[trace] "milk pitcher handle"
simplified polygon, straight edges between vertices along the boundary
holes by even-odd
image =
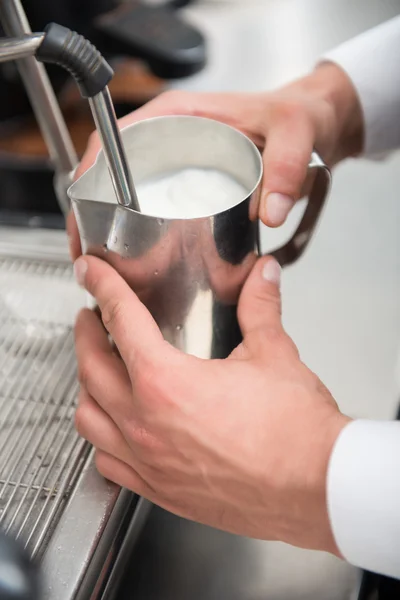
[[[282,247],[270,253],[275,257],[282,267],[293,263],[300,258],[306,249],[313,235],[331,186],[331,174],[329,169],[317,153],[313,151],[308,169],[310,177],[313,177],[313,183],[309,194],[306,208],[302,218],[295,232],[290,240]]]

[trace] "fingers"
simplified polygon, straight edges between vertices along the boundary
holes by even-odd
[[[103,323],[117,346],[122,358],[129,369],[137,364],[138,360],[145,357],[150,360],[163,359],[168,351],[172,351],[171,347],[166,344],[158,327],[148,311],[121,276],[107,263],[95,257],[85,256],[78,259],[75,263],[75,273],[78,281],[96,300],[101,311]],[[97,327],[97,336],[100,337]],[[87,337],[81,334],[81,338]]]
[[[259,332],[262,330],[273,331],[281,331],[281,311],[280,282],[281,268],[274,258],[268,257],[259,260],[253,269],[243,288],[240,298],[238,308],[238,316],[239,322],[244,338],[254,331]]]
[[[75,425],[78,432],[81,436],[98,449],[111,454],[120,460],[128,464],[132,461],[133,457],[130,449],[121,432],[117,426],[88,393],[86,390],[82,389],[79,395],[79,403],[76,411],[75,420]]]
[[[96,466],[101,475],[107,479],[144,497],[150,500],[154,500],[156,496],[155,492],[134,469],[105,451],[97,450],[95,458]]]
[[[272,100],[267,94],[238,94],[233,96],[225,94],[206,94],[172,91],[161,95],[119,121],[120,128],[142,120],[164,115],[182,114],[212,118],[240,129],[259,146],[264,146],[265,138],[263,193],[260,205],[260,217],[264,223],[272,227],[281,226],[296,201],[300,198],[315,140],[314,126],[305,109],[304,103],[289,102],[281,99]],[[96,133],[90,137],[87,149],[76,173],[77,178],[93,163],[100,148],[100,142]]]
[[[300,110],[281,104],[269,117],[269,126],[266,135],[266,146],[263,156],[264,168],[263,187],[260,205],[260,218],[267,226],[276,227],[283,223],[294,204],[301,196],[303,186],[307,176],[308,166],[313,148],[314,140],[314,133],[312,124],[304,115],[304,109]]]
[[[79,257],[82,253],[80,238],[76,220],[76,219],[72,209],[67,217],[66,224],[66,228],[69,242],[69,246],[71,258],[73,262]]]
[[[201,95],[172,91],[162,94],[142,107],[119,120],[119,125],[120,129],[139,121],[146,119],[164,115],[183,114],[194,114],[196,107],[202,105],[202,100]],[[90,136],[86,150],[76,171],[75,179],[79,178],[94,162],[101,147],[100,139],[96,131]]]
[[[283,329],[281,319],[281,305],[280,284],[281,268],[274,258],[266,257],[258,261],[245,284],[239,300],[238,311],[238,317],[244,340],[232,356],[245,359],[249,357],[266,359],[268,365],[272,356],[275,361],[279,358],[286,364],[289,357],[299,357],[298,348]]]
[[[132,414],[132,406],[131,383],[125,367],[121,359],[114,353],[105,330],[98,316],[88,309],[84,309],[78,317],[75,329],[75,341],[78,366],[78,376],[82,386],[99,404],[104,411],[122,419],[130,418]]]
[[[259,125],[260,117],[263,113],[263,103],[261,94],[236,94],[233,98],[232,94],[214,93],[193,93],[182,91],[169,91],[160,95],[137,110],[119,120],[119,125],[121,129],[136,122],[158,116],[177,115],[187,115],[207,117],[229,124],[243,131],[252,138],[254,142],[263,145],[263,140]],[[75,179],[83,174],[94,162],[101,146],[97,132],[94,132],[89,140],[87,148],[75,175]]]

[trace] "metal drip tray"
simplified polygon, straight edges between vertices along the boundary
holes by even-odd
[[[95,470],[89,445],[80,439],[74,428],[74,409],[78,392],[73,333],[73,325],[76,314],[86,301],[85,293],[75,284],[67,251],[65,235],[39,231],[35,235],[28,230],[11,230],[4,228],[0,233],[0,527],[21,541],[31,556],[40,562],[45,581],[44,598],[49,600],[92,599],[110,597],[110,581],[114,579],[126,532],[129,528],[137,531],[147,511],[145,506],[138,517],[137,497],[104,480]]]
[[[0,339],[0,527],[22,540],[33,558],[37,556],[55,523],[72,484],[80,472],[89,449],[78,436],[73,427],[73,411],[78,391],[73,343],[73,332],[66,313],[59,315],[60,307],[54,306],[50,311],[48,305],[54,300],[48,290],[46,296],[35,298],[35,288],[72,284],[71,266],[54,263],[44,264],[38,261],[0,258]]]

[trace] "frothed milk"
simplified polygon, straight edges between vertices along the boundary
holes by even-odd
[[[233,206],[237,204],[246,197],[246,189],[228,174],[217,170],[196,168],[187,168],[176,172],[137,184],[137,193],[141,210],[145,214],[162,218],[194,218],[210,216]]]

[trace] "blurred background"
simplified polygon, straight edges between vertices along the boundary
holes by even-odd
[[[284,324],[300,349],[303,360],[321,377],[345,413],[355,417],[394,418],[400,397],[400,154],[395,154],[384,161],[348,160],[335,169],[331,196],[307,255],[283,273]],[[400,0],[171,0],[178,22],[153,23],[144,36],[123,37],[120,16],[102,20],[102,15],[114,11],[117,3],[113,0],[47,1],[25,0],[23,4],[34,31],[53,20],[71,27],[93,39],[113,63],[117,74],[110,87],[120,117],[169,88],[199,91],[268,91],[308,72],[329,49],[400,12]],[[118,600],[224,600],[357,600],[360,581],[358,570],[328,555],[300,550],[281,544],[242,539],[181,520],[154,507],[122,571],[122,582],[113,588]],[[53,188],[53,173],[45,146],[13,63],[0,66],[0,220],[2,245],[8,241],[16,247],[25,244],[57,249],[57,256],[67,255],[66,235]],[[93,127],[90,112],[64,73],[52,68],[49,72],[79,156]],[[200,50],[190,65],[171,51],[181,22],[194,28]],[[300,204],[280,231],[262,230],[264,250],[272,249],[288,237],[303,210]],[[63,298],[70,297],[68,318],[84,300],[63,273]],[[154,7],[166,4],[165,0],[148,0],[144,5]],[[147,42],[159,37],[165,41],[162,49]],[[201,48],[203,37],[206,43],[205,60]],[[47,587],[46,598],[56,598]],[[130,9],[142,3],[130,2]]]

